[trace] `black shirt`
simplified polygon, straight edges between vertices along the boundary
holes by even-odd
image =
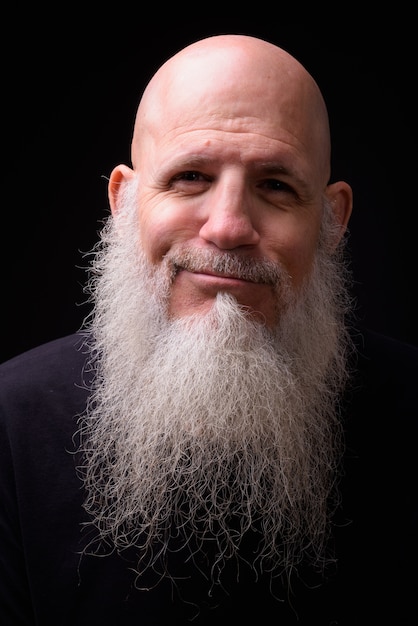
[[[417,485],[418,349],[370,332],[357,335],[358,352],[356,369],[344,399],[343,414],[346,443],[341,491],[341,505],[335,515],[333,532],[336,560],[321,580],[295,576],[291,590],[274,600],[264,579],[256,581],[244,570],[240,579],[231,581],[227,594],[205,599],[198,577],[184,565],[185,579],[180,585],[183,602],[168,580],[146,591],[135,588],[135,555],[129,553],[79,557],[88,537],[84,530],[83,489],[76,472],[75,439],[77,418],[84,409],[88,395],[84,369],[86,356],[81,337],[75,334],[44,345],[12,359],[0,366],[0,622],[4,625],[96,626],[210,624],[217,626],[244,623],[298,625],[417,624],[417,542],[418,528]],[[196,615],[194,600],[199,600],[200,612]]]

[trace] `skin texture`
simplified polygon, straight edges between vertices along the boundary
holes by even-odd
[[[352,190],[343,180],[330,184],[330,141],[327,111],[317,84],[301,64],[281,48],[256,38],[238,35],[222,35],[208,38],[192,44],[167,61],[152,78],[144,93],[138,109],[132,144],[132,168],[122,164],[113,169],[109,184],[109,196],[112,213],[118,212],[119,194],[124,182],[139,177],[137,201],[141,243],[147,257],[153,264],[159,264],[167,253],[185,245],[195,249],[234,252],[243,258],[264,259],[279,263],[289,277],[293,288],[298,290],[310,274],[319,240],[325,198],[329,201],[339,227],[333,245],[337,246],[344,232],[352,210]],[[179,270],[174,279],[168,305],[170,315],[175,318],[208,311],[219,291],[228,291],[257,317],[274,327],[278,316],[271,285],[248,281],[233,275],[223,275],[206,266],[196,271]]]

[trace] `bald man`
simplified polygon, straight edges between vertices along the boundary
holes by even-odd
[[[331,145],[327,111],[318,85],[299,62],[282,49],[266,41],[243,35],[220,35],[195,42],[167,61],[151,79],[139,104],[132,141],[132,167],[121,163],[109,176],[110,215],[93,256],[87,287],[94,303],[93,313],[79,332],[37,348],[2,365],[0,395],[1,425],[1,617],[9,624],[196,624],[315,624],[408,623],[415,609],[412,550],[416,543],[415,473],[412,447],[416,435],[418,350],[353,326],[350,277],[345,258],[345,235],[352,208],[352,190],[346,181],[331,181],[330,160]]]

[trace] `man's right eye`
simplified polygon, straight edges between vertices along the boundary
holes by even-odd
[[[209,177],[196,170],[186,170],[176,174],[170,179],[169,188],[178,193],[191,194],[197,194],[206,191],[211,181]]]
[[[185,171],[180,173],[173,177],[172,181],[181,181],[179,180],[190,182],[198,182],[204,179],[203,178],[203,177],[199,172],[195,171]]]

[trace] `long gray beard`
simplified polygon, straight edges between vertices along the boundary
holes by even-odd
[[[337,401],[346,381],[348,337],[343,320],[348,305],[343,264],[320,249],[312,276],[301,291],[293,294],[289,280],[278,267],[260,269],[266,281],[274,275],[279,323],[274,330],[266,328],[228,294],[220,293],[208,315],[168,320],[166,305],[176,264],[183,255],[184,263],[199,263],[192,250],[179,250],[174,261],[167,257],[159,271],[149,265],[138,247],[138,226],[129,200],[119,226],[109,221],[103,231],[100,247],[95,252],[90,287],[95,307],[86,331],[97,373],[88,408],[80,420],[80,450],[83,460],[79,469],[86,489],[85,507],[96,530],[95,539],[121,550],[134,546],[138,552],[138,575],[151,566],[168,576],[164,563],[172,541],[178,542],[192,554],[210,552],[209,577],[214,585],[219,582],[225,563],[241,556],[240,547],[248,533],[256,533],[258,550],[250,557],[253,568],[290,572],[306,555],[317,564],[325,561],[330,516],[337,501],[338,468],[343,445]],[[241,263],[234,255],[223,254],[234,267]]]

